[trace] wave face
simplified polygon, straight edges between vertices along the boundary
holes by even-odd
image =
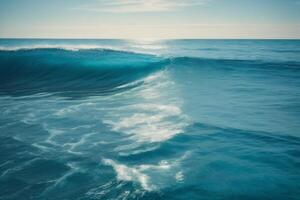
[[[298,56],[300,41],[226,40],[178,40],[156,41],[94,40],[10,40],[0,39],[0,199],[171,199],[274,199],[299,198],[300,176],[299,172],[300,154],[300,60]]]
[[[112,92],[120,86],[137,80],[163,66],[166,65],[166,61],[154,56],[102,49],[82,49],[74,51],[68,49],[52,48],[33,48],[29,49],[5,50],[0,51],[0,60],[1,68],[0,75],[1,81],[0,92],[12,95],[20,95],[45,92],[60,93],[75,95],[94,93],[97,94]]]

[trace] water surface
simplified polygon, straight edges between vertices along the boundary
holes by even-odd
[[[0,199],[170,199],[300,199],[300,40],[152,40],[137,41],[119,40],[40,40],[0,39]]]

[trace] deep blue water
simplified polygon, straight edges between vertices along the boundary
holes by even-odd
[[[0,39],[0,199],[45,199],[49,200],[129,199],[300,199],[300,40],[130,40],[34,40]]]

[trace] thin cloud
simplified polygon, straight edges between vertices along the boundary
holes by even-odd
[[[81,9],[93,11],[109,12],[118,13],[122,13],[145,12],[151,12],[170,11],[179,10],[188,7],[201,5],[205,3],[210,0],[98,0],[98,2],[93,4],[85,5],[82,6],[76,9]]]

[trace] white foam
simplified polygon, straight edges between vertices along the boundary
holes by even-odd
[[[125,165],[116,163],[116,162],[110,159],[103,159],[102,161],[105,165],[109,165],[113,167],[117,174],[117,179],[119,180],[130,181],[134,181],[139,182],[144,189],[148,191],[150,191],[154,189],[154,185],[153,187],[150,183],[149,177],[145,174],[142,173],[137,169],[133,167],[129,167]]]
[[[183,182],[184,178],[183,172],[181,171],[180,171],[176,173],[175,178],[177,182]]]
[[[76,152],[75,150],[77,147],[82,145],[86,143],[88,138],[96,134],[96,132],[91,132],[93,133],[89,133],[82,136],[77,142],[70,143],[66,143],[62,146],[70,147],[68,149],[68,151],[72,153],[81,154],[80,152]]]
[[[121,116],[116,120],[105,120],[104,123],[111,125],[113,130],[116,131],[126,133],[139,142],[158,142],[166,140],[183,131],[183,128],[188,124],[187,116],[183,115],[181,110],[178,106],[174,105],[154,104],[137,104],[139,105],[128,106],[124,109],[128,110],[134,114],[127,116]]]
[[[174,87],[174,82],[170,80],[168,72],[164,70],[156,73],[149,76],[144,79],[144,86],[139,92],[139,96],[146,100],[158,100],[162,99],[166,95],[168,90],[172,90],[173,85]]]
[[[119,155],[122,156],[126,156],[135,155],[139,154],[153,151],[157,149],[158,147],[159,149],[159,145],[156,145],[152,147],[144,147],[141,149],[133,150],[125,152],[119,152]],[[120,150],[120,148],[119,148],[115,150]]]
[[[129,87],[133,87],[138,85],[142,83],[144,81],[140,80],[136,80],[138,81],[135,81],[121,85],[116,87],[118,89],[126,88]]]
[[[37,143],[33,143],[32,146],[36,147],[41,150],[44,151],[51,151],[54,149]]]
[[[171,164],[167,161],[165,160],[163,160],[159,162],[158,165],[148,165],[144,164],[139,166],[139,169],[144,171],[145,170],[169,170],[171,168],[172,164]]]
[[[166,78],[167,72],[165,71],[159,71],[159,72],[152,74],[143,79],[144,81],[150,83],[148,82],[153,82],[153,81],[158,79],[161,80],[165,80],[169,78],[167,76]]]
[[[114,187],[114,183],[111,181],[110,181],[105,184],[100,186],[99,187],[90,189],[86,194],[87,195],[91,197],[93,198],[91,199],[96,199],[100,197],[98,196],[102,196],[105,195],[109,192],[111,187]]]
[[[36,113],[30,112],[32,113],[28,113],[26,117],[25,117],[20,121],[26,124],[30,125],[34,124],[37,120]]]
[[[130,136],[130,138],[135,140],[138,142],[161,142],[167,140],[180,133],[183,132],[184,127],[188,125],[188,117],[182,113],[180,100],[177,95],[174,89],[174,84],[170,80],[168,71],[160,71],[149,76],[143,79],[143,85],[128,92],[127,95],[128,101],[133,101],[129,98],[134,98],[133,100],[138,102],[137,104],[127,105],[119,107],[109,113],[107,118],[103,120],[103,123],[110,125],[113,131],[124,133]]]
[[[49,135],[45,142],[55,145],[58,145],[54,140],[56,136],[66,133],[64,132],[66,131],[61,129],[49,127],[49,125],[45,123],[42,124],[45,131],[46,130],[49,134]]]
[[[181,163],[192,153],[188,151],[181,156],[175,159],[163,160],[156,164],[143,164],[131,166],[128,166],[112,160],[110,159],[102,159],[102,162],[106,165],[112,166],[115,171],[117,175],[117,179],[119,180],[137,182],[147,191],[156,190],[163,187],[166,187],[166,184],[170,182],[170,180],[174,180],[174,177],[177,182],[184,182],[184,176],[183,172],[181,168]]]
[[[128,107],[134,109],[139,109],[145,111],[156,111],[164,114],[165,115],[180,115],[182,112],[180,108],[178,106],[170,104],[169,105],[159,104],[153,104],[150,103],[146,104],[136,104]]]
[[[56,116],[61,116],[72,115],[77,112],[82,111],[82,109],[86,109],[90,107],[95,105],[94,103],[90,102],[86,102],[78,104],[77,104],[62,108],[58,110],[53,114]]]

